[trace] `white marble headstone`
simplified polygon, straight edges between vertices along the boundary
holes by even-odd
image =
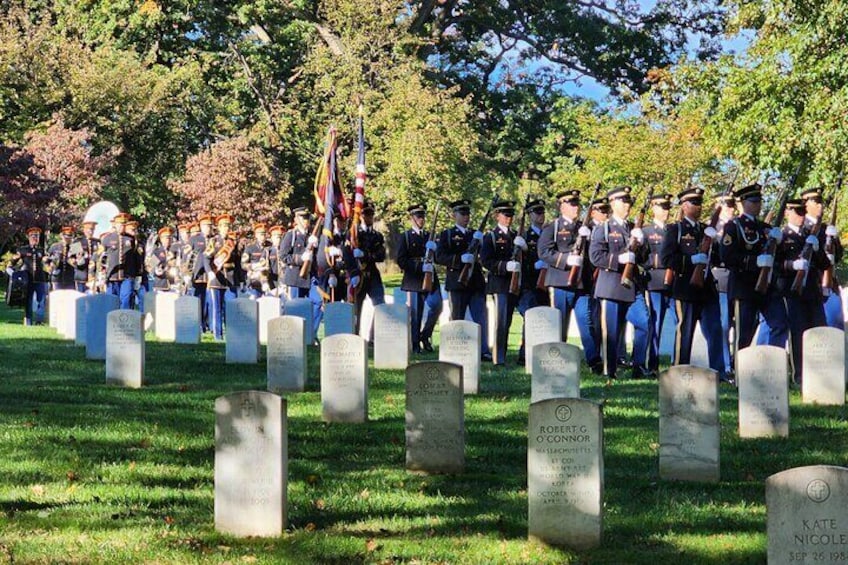
[[[283,310],[284,314],[303,318],[305,322],[306,335],[307,343],[311,345],[315,341],[315,337],[313,327],[313,303],[307,298],[294,298],[286,301]]]
[[[437,361],[411,364],[406,370],[406,466],[408,470],[435,473],[461,473],[465,466],[464,397],[462,379],[462,367],[456,364]]]
[[[269,391],[276,392],[292,391],[297,392],[304,390],[307,376],[308,360],[305,324],[305,319],[295,316],[281,316],[268,321],[267,366],[267,386]]]
[[[464,320],[456,320],[445,323],[440,326],[439,343],[439,361],[454,363],[461,365],[463,369],[463,385],[465,394],[477,394],[479,390],[480,360],[480,350],[481,330],[479,324]]]
[[[320,376],[321,383],[322,417],[325,422],[366,422],[368,415],[368,373],[367,344],[359,335],[347,334],[338,334],[322,340],[320,350],[321,357]]]
[[[562,342],[553,342],[534,345],[532,354],[533,362],[531,381],[531,403],[552,398],[580,398],[580,363],[583,356],[581,349],[576,346]]]
[[[326,304],[324,308],[324,315],[323,319],[324,325],[324,337],[340,334],[351,334],[355,332],[355,308],[353,304],[342,302],[332,302]]]
[[[375,308],[374,351],[374,369],[405,369],[409,362],[411,331],[409,317],[409,308],[403,304],[383,304]]]
[[[258,309],[259,345],[267,345],[268,341],[268,329],[267,325],[270,320],[280,317],[283,310],[283,303],[280,297],[272,296],[264,296],[257,299]]]
[[[132,388],[140,388],[144,381],[145,347],[142,313],[134,310],[116,310],[109,313],[107,317],[106,348],[106,358],[105,369],[107,382],[121,385]]]
[[[227,301],[226,306],[226,329],[225,334],[226,348],[226,363],[233,363],[252,364],[258,362],[259,354],[258,329],[258,309],[256,301],[244,297]]]
[[[181,295],[176,301],[174,305],[176,319],[175,328],[175,342],[181,344],[196,344],[201,342],[201,305],[199,297],[187,295]]]
[[[744,348],[738,351],[736,356],[738,395],[739,437],[744,438],[768,437],[772,436],[785,437],[789,436],[789,394],[786,349],[774,346],[758,345]]]
[[[154,322],[154,332],[159,341],[172,342],[176,341],[176,302],[180,296],[174,292],[155,291],[157,292],[149,293],[154,295],[155,310],[156,314]]]
[[[562,342],[562,327],[563,323],[561,313],[555,307],[539,306],[527,310],[524,321],[525,327],[525,373],[532,374],[533,347],[541,343]]]
[[[220,397],[215,400],[215,443],[214,498],[215,530],[220,532],[237,536],[277,537],[282,534],[287,522],[287,408],[285,400],[270,392],[248,391]]]
[[[110,312],[119,309],[120,301],[117,296],[110,294],[96,294],[88,298],[85,327],[86,331],[86,359],[106,360],[106,341],[107,317]]]
[[[846,392],[845,341],[845,332],[836,328],[826,327],[817,327],[806,330],[803,335],[802,390],[802,399],[805,404],[810,403],[826,405],[844,405]]]

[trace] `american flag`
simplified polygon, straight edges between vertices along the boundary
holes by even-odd
[[[362,113],[361,107],[358,126],[358,154],[355,175],[355,188],[352,230],[357,229],[365,199],[365,184],[367,176],[366,172],[365,159],[364,123]]]
[[[324,234],[332,235],[332,223],[334,215],[338,215],[346,220],[351,214],[351,210],[339,184],[338,165],[336,160],[337,140],[337,133],[335,128],[331,126],[328,131],[327,139],[324,156],[320,164],[316,175],[314,188],[315,204],[316,213],[324,216]]]

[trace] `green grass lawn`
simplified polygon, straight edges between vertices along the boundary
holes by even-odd
[[[264,359],[256,366],[226,366],[223,345],[207,339],[193,347],[148,341],[145,388],[132,391],[105,385],[104,363],[84,360],[84,350],[62,340],[48,327],[22,328],[20,312],[0,307],[0,563],[646,563],[764,563],[766,554],[764,481],[770,474],[800,465],[848,463],[848,427],[845,408],[802,406],[797,391],[791,394],[791,430],[789,439],[739,440],[736,428],[737,406],[735,389],[721,389],[721,483],[693,484],[659,481],[657,468],[658,416],[656,381],[622,381],[611,384],[584,372],[581,395],[604,403],[605,452],[604,541],[600,549],[578,554],[527,541],[526,434],[530,380],[515,364],[497,370],[484,363],[480,394],[466,399],[466,473],[456,476],[423,476],[404,471],[404,388],[403,371],[371,370],[370,423],[355,425],[321,423],[317,351],[311,351],[308,392],[288,396],[289,436],[288,530],[274,539],[237,539],[215,533],[213,512],[214,398],[234,391],[265,388]],[[512,342],[517,341],[521,318],[517,318]]]

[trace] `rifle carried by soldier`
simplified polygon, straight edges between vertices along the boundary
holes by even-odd
[[[708,260],[707,264],[696,264],[690,279],[690,285],[695,288],[701,288],[704,286],[705,276],[711,254],[713,241],[716,235],[716,226],[718,225],[722,200],[730,194],[734,186],[739,170],[737,169],[732,180],[725,188],[718,200],[711,215],[707,230],[705,230],[703,238],[700,245],[699,253],[708,255]]]
[[[837,283],[834,272],[834,266],[836,259],[836,243],[837,237],[832,233],[826,233],[825,246],[825,252],[829,260],[829,267],[823,272],[821,284],[823,295],[827,297],[837,288]],[[832,201],[828,227],[836,225],[838,200],[841,190],[843,178],[842,172],[840,173],[837,182]]]
[[[776,209],[772,208],[765,218],[765,223],[773,225],[771,227],[780,229],[785,212],[788,197],[793,188],[802,165],[799,165],[779,195]],[[773,266],[761,266],[755,289],[757,293],[764,294],[767,292],[772,276],[773,270]],[[769,235],[763,254],[774,256],[778,243],[777,239]]]
[[[586,226],[591,213],[592,203],[597,197],[603,183],[598,182],[595,187],[592,195],[580,221],[580,226]],[[579,284],[582,272],[582,263],[578,265],[573,265],[570,269],[568,281],[568,286],[574,288]],[[581,257],[584,253],[587,238],[579,235],[575,242],[571,252],[572,256]]]
[[[520,295],[521,289],[521,267],[518,270],[511,273],[509,289],[509,293],[517,296]],[[528,194],[525,199],[522,215],[517,234],[521,236],[524,232],[527,213],[527,206],[530,200],[530,195]],[[512,255],[511,260],[521,264],[523,260],[523,255],[522,250],[518,245],[513,245]]]
[[[306,251],[309,252],[308,259],[303,261],[299,274],[300,278],[306,278],[311,271],[312,263],[314,259],[314,254],[318,245],[318,237],[321,232],[323,225],[323,215],[319,215],[316,220],[312,231],[306,247]]]
[[[805,261],[806,267],[802,270],[796,271],[792,286],[791,291],[799,295],[801,295],[808,279],[809,269],[809,263],[814,253],[817,249],[818,241],[825,226],[823,221],[824,211],[816,218],[816,223],[810,235],[816,239],[816,243],[806,242],[800,254],[799,258]],[[842,178],[841,174],[836,185],[833,199],[834,205],[842,183]],[[821,287],[824,289],[824,280]],[[835,222],[835,213],[833,219]]]
[[[421,291],[429,293],[433,290],[434,274],[434,268],[424,272],[422,282]],[[437,201],[429,234],[429,242],[435,242],[436,232],[436,223],[438,218],[438,214],[441,204],[441,200]],[[428,248],[425,252],[423,263],[432,267],[434,267],[434,251]]]
[[[636,267],[635,263],[627,263],[624,267],[621,278],[621,285],[628,289],[632,287],[634,283],[634,271]],[[653,197],[654,189],[652,186],[634,224],[633,230],[641,229],[644,222],[644,219]],[[636,238],[631,236],[628,248],[630,252],[636,252],[640,245]]]
[[[473,239],[469,246],[467,253],[473,254],[473,262],[464,264],[463,268],[460,273],[458,280],[462,285],[467,285],[471,277],[474,266],[477,262],[480,248],[480,241],[476,239]],[[481,232],[485,229],[492,211],[494,204],[497,200],[496,195],[491,201],[489,206],[485,214],[482,219],[477,231]]]

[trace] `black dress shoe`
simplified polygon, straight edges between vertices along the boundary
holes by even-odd
[[[600,361],[599,362],[593,363],[590,367],[591,372],[596,375],[601,375],[603,372],[603,363],[604,362]]]
[[[426,339],[422,339],[422,349],[427,352],[432,352],[434,351],[433,347],[429,338],[424,338]]]
[[[519,366],[525,366],[526,364],[526,358],[523,356],[519,356],[516,361],[516,364]]]
[[[650,372],[638,366],[633,366],[631,373],[631,378],[636,380],[643,379],[647,379],[651,378]]]
[[[486,361],[491,362],[492,360],[492,355],[489,353],[483,353],[481,356],[481,361]]]
[[[618,358],[617,363],[618,367],[631,368],[633,367],[633,363],[625,358]]]

